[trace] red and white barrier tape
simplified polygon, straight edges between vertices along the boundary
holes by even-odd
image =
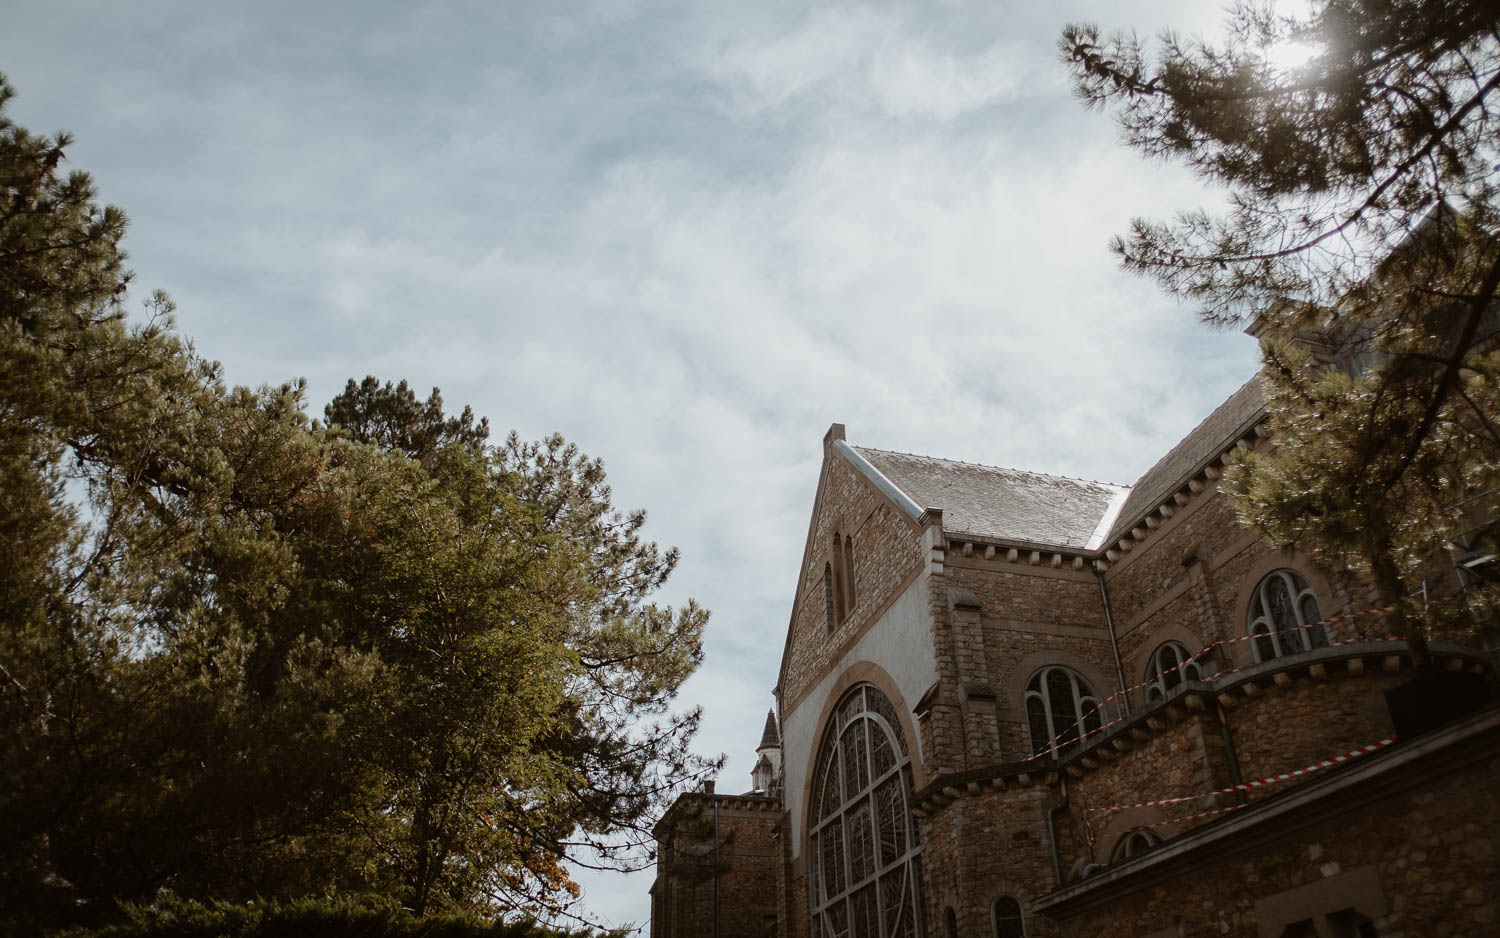
[[[1235,636],[1210,643],[1199,652],[1148,680],[1109,695],[1080,716],[1078,721],[1049,741],[1042,751],[1027,757],[1023,761],[1030,761],[1055,754],[1061,746],[1085,739],[1118,723],[1123,717],[1077,734],[1078,729],[1087,718],[1122,696],[1162,681],[1165,677],[1188,665],[1198,666],[1200,660],[1222,645],[1231,645],[1267,636],[1269,632],[1256,635]],[[1362,617],[1389,613],[1395,607],[1381,607],[1344,614],[1296,627],[1297,632]],[[1374,639],[1357,637],[1329,643],[1330,648],[1367,641],[1377,642],[1405,640],[1399,636]],[[1239,670],[1230,668],[1201,679],[1207,682]]]
[[[1130,804],[1122,804],[1096,810],[1093,814],[1100,815],[1128,809],[1172,805],[1221,795],[1253,790],[1332,767],[1379,750],[1395,742],[1395,737],[1388,737],[1379,741],[1339,755],[1333,756],[1310,765],[1274,775],[1209,792],[1173,798],[1151,800]]]

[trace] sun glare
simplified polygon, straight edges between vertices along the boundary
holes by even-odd
[[[1317,46],[1292,40],[1284,40],[1267,47],[1264,54],[1268,63],[1278,71],[1284,73],[1296,70],[1307,64],[1319,51]]]

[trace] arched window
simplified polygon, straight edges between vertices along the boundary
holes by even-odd
[[[1268,574],[1258,585],[1250,603],[1248,629],[1256,661],[1260,662],[1329,645],[1327,635],[1323,625],[1311,625],[1323,621],[1314,591],[1305,579],[1293,570],[1281,569]]]
[[[1151,701],[1159,699],[1186,680],[1202,680],[1203,674],[1198,664],[1194,662],[1186,647],[1179,642],[1169,641],[1160,646],[1152,655],[1147,668],[1146,679],[1149,683],[1146,692],[1146,700]]]
[[[852,536],[845,535],[843,544],[846,596],[846,609],[852,613],[855,605],[855,569]]]
[[[1024,923],[1020,904],[1013,896],[1003,896],[996,900],[993,906],[994,929],[996,938],[1025,938]]]
[[[910,809],[911,773],[907,747],[892,703],[872,685],[860,685],[850,690],[836,707],[817,758],[809,814],[809,883],[812,938],[920,938],[921,919],[917,878],[918,834]]]
[[[1135,829],[1127,832],[1119,838],[1113,849],[1111,862],[1140,855],[1158,845],[1161,841],[1157,835],[1146,829]]]
[[[833,573],[831,564],[825,564],[824,588],[826,628],[831,632],[837,624],[835,607]]]
[[[1061,753],[1075,747],[1089,733],[1102,728],[1105,722],[1105,711],[1101,701],[1084,678],[1072,670],[1057,666],[1049,666],[1036,673],[1029,681],[1025,695],[1025,705],[1033,754],[1048,752]]]
[[[945,934],[945,938],[958,938],[958,934],[956,914],[952,907],[947,907],[944,912]]]

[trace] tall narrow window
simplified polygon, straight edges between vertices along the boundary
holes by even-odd
[[[1024,923],[1021,907],[1017,899],[1010,896],[1003,896],[995,901],[993,908],[995,938],[1025,938]]]
[[[1266,661],[1282,656],[1298,653],[1329,645],[1315,593],[1306,580],[1293,570],[1280,569],[1266,576],[1257,586],[1250,605],[1248,629],[1256,662]]]
[[[845,576],[845,584],[847,592],[846,601],[846,608],[851,614],[855,606],[855,569],[852,536],[844,535],[843,549]]]
[[[812,938],[921,938],[921,919],[917,877],[918,837],[910,806],[911,781],[908,751],[891,701],[871,685],[859,685],[849,691],[834,710],[816,760],[809,807],[808,876]]]
[[[1148,701],[1159,699],[1187,680],[1203,680],[1202,670],[1183,644],[1173,641],[1169,641],[1160,646],[1153,654],[1148,665],[1146,677],[1148,684],[1146,695]]]
[[[1028,683],[1025,695],[1025,705],[1033,754],[1049,753],[1058,754],[1076,748],[1084,737],[1102,728],[1105,722],[1105,712],[1102,703],[1082,675],[1063,667],[1049,666],[1036,673]]]
[[[824,591],[826,626],[829,631],[833,630],[836,625],[834,592],[833,573],[831,564],[825,564],[825,574],[823,579]]]
[[[834,532],[832,540],[831,557],[834,573],[835,622],[841,625],[847,615],[846,586],[847,577],[843,560],[842,539],[838,532]]]

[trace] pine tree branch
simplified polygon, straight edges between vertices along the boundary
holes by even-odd
[[[1435,389],[1428,402],[1422,418],[1410,439],[1406,450],[1397,464],[1387,475],[1384,483],[1387,488],[1399,481],[1421,450],[1446,399],[1448,390],[1457,382],[1459,373],[1478,329],[1500,284],[1500,257],[1496,257],[1470,304],[1468,318]]]

